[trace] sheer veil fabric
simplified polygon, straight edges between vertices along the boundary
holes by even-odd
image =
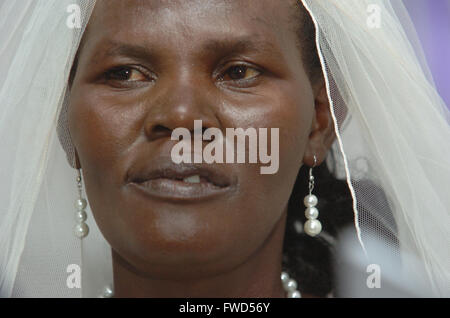
[[[327,86],[337,137],[327,158],[327,166],[337,178],[346,180],[353,199],[354,222],[360,249],[370,258],[372,242],[376,241],[401,260],[401,271],[413,277],[420,277],[430,290],[429,296],[450,296],[450,195],[450,114],[436,91],[405,9],[400,1],[372,0],[301,0],[298,5],[304,5],[312,17],[316,27],[316,42]],[[112,280],[111,255],[110,248],[95,224],[91,211],[87,209],[90,234],[82,242],[73,235],[75,203],[77,193],[74,151],[66,124],[67,86],[70,69],[84,30],[95,4],[94,0],[25,0],[3,2],[0,7],[0,119],[1,172],[0,195],[2,206],[0,213],[0,296],[8,297],[97,297]],[[82,268],[82,288],[68,288],[67,281],[72,263]],[[379,19],[372,20],[374,12],[379,12]],[[79,7],[80,25],[75,19]]]

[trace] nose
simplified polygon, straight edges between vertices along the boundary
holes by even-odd
[[[170,137],[173,130],[177,128],[187,128],[194,134],[194,120],[202,120],[203,131],[211,127],[216,127],[220,129],[220,122],[217,116],[218,109],[211,91],[210,83],[194,78],[188,74],[185,76],[179,76],[172,78],[160,83],[160,87],[154,89],[156,90],[154,97],[149,100],[150,104],[145,123],[145,132],[148,139],[152,141],[164,137]]]

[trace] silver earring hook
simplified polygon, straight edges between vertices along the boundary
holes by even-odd
[[[314,155],[314,163],[313,167],[310,167],[309,174],[309,195],[311,195],[314,188],[314,177],[312,172],[314,167],[316,167],[317,161],[316,155]]]
[[[79,169],[77,169],[77,179],[76,177],[78,191],[79,197],[80,199],[82,196],[82,183],[81,170]]]

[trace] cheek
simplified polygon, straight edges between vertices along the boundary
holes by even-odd
[[[279,128],[279,138],[273,141],[268,137],[268,149],[273,147],[272,143],[278,142],[278,152],[279,164],[278,171],[274,174],[262,175],[259,168],[270,164],[256,165],[246,167],[247,179],[252,181],[247,183],[247,196],[256,199],[248,202],[260,202],[263,210],[267,207],[273,215],[274,209],[281,212],[289,197],[293,188],[297,175],[302,163],[313,119],[314,101],[313,93],[307,81],[299,83],[276,87],[268,94],[250,103],[244,108],[231,112],[235,120],[229,125],[235,127],[244,127],[267,128],[268,134],[271,128]],[[273,162],[275,154],[271,153]]]
[[[96,175],[109,178],[108,182],[119,183],[122,176],[118,176],[118,164],[129,146],[127,142],[132,140],[138,132],[134,126],[137,121],[135,107],[125,107],[115,100],[106,99],[93,90],[83,88],[79,90],[75,89],[72,94],[68,112],[69,129],[75,146],[77,150],[82,167],[84,171],[92,176]]]

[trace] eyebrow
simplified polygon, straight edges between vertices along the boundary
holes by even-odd
[[[240,53],[255,51],[273,54],[274,53],[278,52],[278,51],[273,43],[265,40],[258,36],[246,36],[239,38],[235,39],[215,40],[209,40],[204,43],[203,49],[209,52],[224,52],[229,53],[233,52]]]
[[[273,55],[279,53],[274,44],[265,40],[258,36],[243,36],[245,37],[224,39],[219,40],[217,39],[206,40],[201,47],[201,51],[207,54],[217,54],[219,51],[222,56],[223,55],[234,53],[261,52]],[[156,61],[158,55],[154,49],[143,45],[139,45],[109,40],[107,44],[108,49],[100,54],[96,55],[95,61],[101,60],[102,58],[110,56],[123,56],[135,58],[141,60],[149,60]]]
[[[137,45],[126,43],[111,41],[109,41],[109,47],[106,51],[103,56],[107,57],[108,56],[127,56],[139,59],[147,59],[152,58],[156,55],[154,51],[148,47],[140,45]]]

